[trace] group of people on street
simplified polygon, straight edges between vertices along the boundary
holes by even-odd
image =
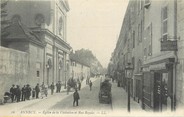
[[[4,93],[4,98],[6,99],[8,98],[5,98],[6,97],[10,97],[12,103],[13,102],[18,102],[27,100],[31,100],[30,99],[32,95],[32,99],[36,98],[37,99],[38,99],[40,94],[41,98],[46,97],[47,97],[48,93],[48,88],[44,83],[43,81],[42,85],[38,85],[40,84],[38,82],[35,87],[31,88],[29,84],[25,85],[24,85],[21,89],[19,85],[14,85],[13,83],[12,87],[11,87],[9,92],[6,92]],[[58,81],[58,83],[56,85],[56,93],[59,93],[61,90],[61,86],[62,86],[60,81]],[[49,87],[51,90],[51,95],[53,95],[55,87],[54,83],[52,81],[52,83]],[[7,102],[7,101],[8,100],[4,101]]]
[[[10,89],[10,92],[5,92],[6,97],[8,94],[11,98],[11,101],[14,102],[14,101],[18,102],[28,100],[30,100],[31,95],[32,95],[32,99],[38,99],[40,95],[42,99],[45,95],[46,98],[48,94],[48,87],[46,86],[45,85],[43,81],[42,85],[38,85],[40,84],[38,82],[34,88],[31,88],[29,84],[25,85],[24,85],[21,89],[19,85],[16,85],[15,87],[14,83]],[[73,94],[73,106],[75,106],[75,102],[77,107],[78,105],[78,101],[80,98],[78,91],[79,90],[81,90],[81,81],[78,79],[76,83],[74,88],[75,90],[75,92]],[[51,95],[53,95],[55,87],[56,85],[56,93],[62,92],[61,91],[61,87],[62,85],[60,81],[58,81],[59,82],[54,85],[53,81],[49,87],[51,89]],[[91,80],[89,80],[89,84],[88,84],[90,88],[90,92],[92,89],[92,84]]]
[[[28,100],[30,100],[31,92],[32,90],[29,84],[25,85],[21,88],[19,87],[21,86],[17,85],[15,87],[14,83],[10,89],[10,92],[5,92],[5,97],[7,95],[11,97],[11,101],[14,102],[14,101],[18,102]]]

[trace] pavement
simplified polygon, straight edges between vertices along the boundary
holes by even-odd
[[[127,111],[128,97],[127,92],[121,87],[117,87],[117,83],[115,82],[113,83],[112,84],[112,103],[113,111],[118,112],[116,111],[121,112],[129,112]],[[140,105],[141,104],[136,102],[136,100],[135,102],[131,96],[130,101],[130,110],[131,114],[133,112],[146,112],[143,110],[142,109]]]

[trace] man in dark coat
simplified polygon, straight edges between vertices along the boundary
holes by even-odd
[[[61,82],[59,80],[58,85],[58,92],[62,91],[61,90]]]
[[[54,89],[54,84],[53,81],[50,87],[51,91],[51,95],[53,95]]]
[[[40,97],[39,96],[40,89],[38,82],[35,88],[36,95],[36,99]]]
[[[26,86],[24,85],[21,90],[22,94],[22,99],[20,100],[25,101],[26,95]]]
[[[78,105],[78,100],[80,99],[79,94],[77,91],[77,88],[73,94],[74,101],[73,102],[73,106],[75,106],[75,102],[77,107]]]
[[[31,88],[29,84],[27,84],[26,91],[26,99],[29,100],[30,100],[31,92]]]
[[[10,89],[11,97],[12,103],[14,101],[16,90],[14,83]]]
[[[21,93],[21,89],[20,89],[19,85],[17,85],[16,92],[16,96],[17,102],[20,102]]]
[[[56,93],[59,93],[59,83],[56,83]]]

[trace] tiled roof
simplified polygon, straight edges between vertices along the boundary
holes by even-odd
[[[9,25],[9,26],[4,29],[4,32],[6,32],[6,36],[4,36],[2,40],[5,41],[12,41],[17,40],[15,41],[20,40],[29,41],[34,43],[43,44],[42,40],[40,39],[39,38],[39,37],[28,28],[23,24],[19,22],[15,22],[17,23],[13,23]]]

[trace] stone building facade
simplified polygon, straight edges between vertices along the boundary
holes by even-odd
[[[176,35],[178,39],[178,49],[177,53],[178,57],[177,72],[176,75],[177,73],[176,86],[176,104],[178,108],[183,108],[184,106],[184,15],[182,15],[184,12],[184,1],[182,0],[177,0],[177,14],[176,12],[177,16],[177,35]]]
[[[90,78],[90,66],[80,60],[80,57],[76,57],[74,54],[70,54],[70,78],[72,78],[76,80],[78,79],[81,80],[85,79]]]
[[[26,50],[24,46],[20,46],[20,42],[15,40],[12,44],[12,41],[7,42],[4,46],[22,51],[29,53],[29,64],[34,66],[29,69],[31,75],[29,75],[30,79],[39,79],[34,82],[29,84],[35,85],[36,81],[40,83],[44,82],[45,84],[49,85],[53,82],[57,82],[60,81],[64,84],[66,84],[66,81],[69,76],[69,67],[67,68],[69,61],[69,55],[71,47],[67,42],[66,32],[67,18],[67,13],[69,10],[69,6],[67,0],[42,1],[31,1],[19,0],[17,1],[8,1],[6,8],[8,14],[6,18],[11,22],[18,22],[18,24],[25,25],[28,29],[31,36],[35,36],[40,41],[41,45],[37,43],[36,46],[34,42],[29,40],[32,44],[28,45],[29,51]],[[10,44],[12,46],[6,46]]]
[[[128,63],[132,63],[133,67],[131,83],[131,94],[135,101],[140,102],[140,104],[143,109],[156,111],[175,110],[179,105],[183,105],[183,53],[183,43],[182,39],[183,25],[183,16],[181,15],[183,12],[183,2],[180,0],[169,0],[171,1],[164,0],[160,1],[150,0],[141,1],[143,0],[134,0],[129,2],[129,4],[127,8],[120,34],[117,44],[112,56],[112,62],[115,70],[120,70],[122,73],[121,77],[125,90],[127,82],[125,75],[122,74],[125,73],[125,67]]]

